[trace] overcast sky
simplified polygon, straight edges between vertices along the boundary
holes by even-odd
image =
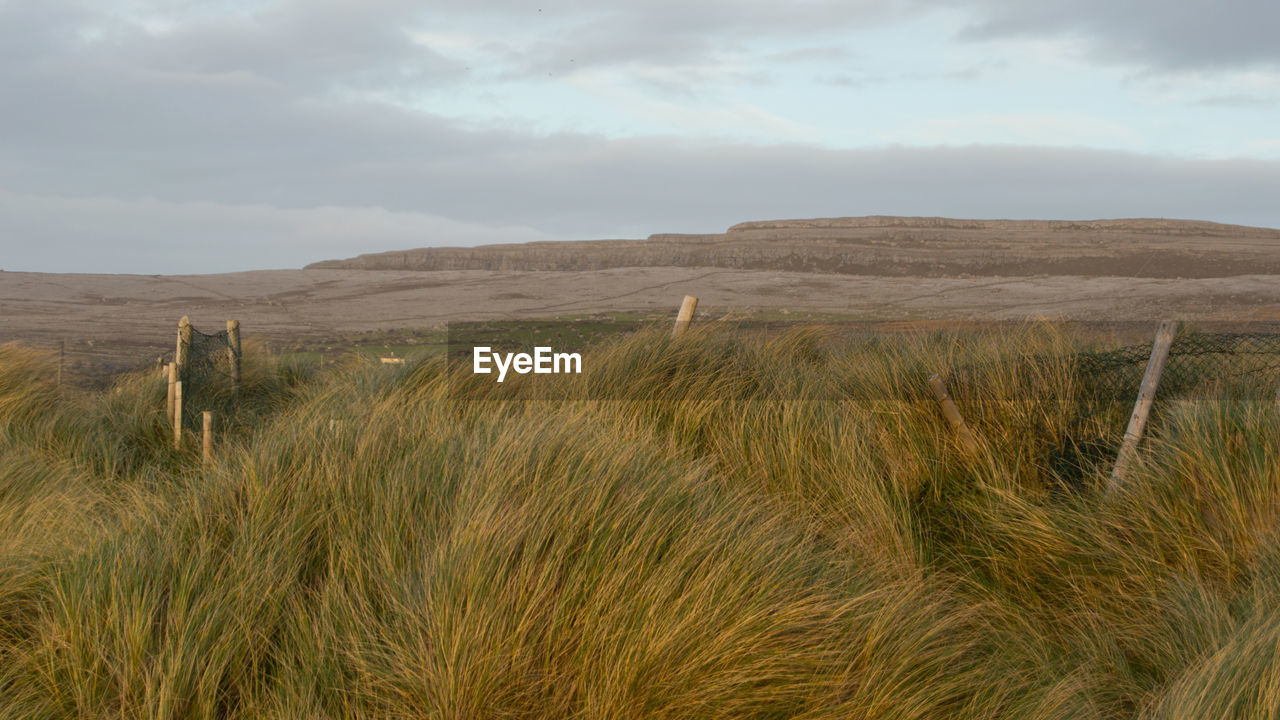
[[[546,239],[641,237],[654,232],[715,232],[745,220],[878,214],[1003,218],[1173,217],[1280,227],[1280,3],[1261,0],[870,0],[528,1],[286,0],[190,1],[0,0],[0,269],[60,272],[192,273],[282,267],[379,250]]]

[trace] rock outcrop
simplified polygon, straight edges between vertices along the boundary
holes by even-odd
[[[870,216],[865,217],[747,222],[735,225],[722,234],[655,234],[644,240],[592,240],[461,247],[438,247],[372,254],[311,264],[308,269],[416,270],[582,271],[626,267],[701,267],[799,271],[882,276],[1002,276],[1065,275],[1182,278],[1221,277],[1248,274],[1280,274],[1280,230],[1184,220],[1142,219],[1080,221],[1024,221]]]

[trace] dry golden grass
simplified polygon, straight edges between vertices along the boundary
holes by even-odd
[[[1165,404],[1131,482],[1118,495],[1101,494],[1105,465],[1066,476],[1053,461],[1079,428],[1080,381],[1060,357],[1084,342],[1043,325],[1012,331],[844,340],[808,330],[759,339],[712,328],[674,342],[655,330],[593,350],[563,399],[551,400],[529,377],[507,389],[516,399],[495,403],[492,388],[450,376],[439,358],[397,369],[357,363],[320,375],[249,352],[244,399],[210,469],[170,447],[159,377],[139,374],[100,394],[66,390],[49,383],[44,358],[18,347],[0,346],[0,716],[11,718],[114,717],[181,718],[1264,718],[1280,713],[1280,546],[1275,538],[1280,496],[1280,422],[1271,392]],[[972,367],[954,393],[983,439],[976,453],[959,451],[919,380],[932,371]]]

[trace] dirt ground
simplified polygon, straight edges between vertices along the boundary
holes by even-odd
[[[286,270],[191,276],[88,275],[0,272],[0,342],[17,341],[54,350],[64,343],[69,366],[100,371],[135,367],[172,353],[176,320],[187,314],[197,329],[219,331],[227,318],[240,319],[246,339],[255,336],[268,342],[343,344],[358,332],[437,329],[450,320],[522,319],[638,310],[675,312],[684,293],[700,297],[699,313],[716,316],[753,312],[838,314],[852,320],[885,322],[886,329],[935,325],[934,321],[998,321],[1045,318],[1101,323],[1154,321],[1168,317],[1202,321],[1280,325],[1280,282],[1274,274],[1188,279],[1060,276],[992,277],[897,277],[705,268],[652,267],[581,271],[427,271]]]

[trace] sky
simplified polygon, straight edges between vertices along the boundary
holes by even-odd
[[[291,267],[368,252],[431,246],[717,232],[747,220],[884,214],[1015,219],[1182,218],[1280,228],[1280,3],[1257,0],[820,0],[580,1],[239,0],[222,2],[171,0],[0,0],[0,270],[173,274]]]

